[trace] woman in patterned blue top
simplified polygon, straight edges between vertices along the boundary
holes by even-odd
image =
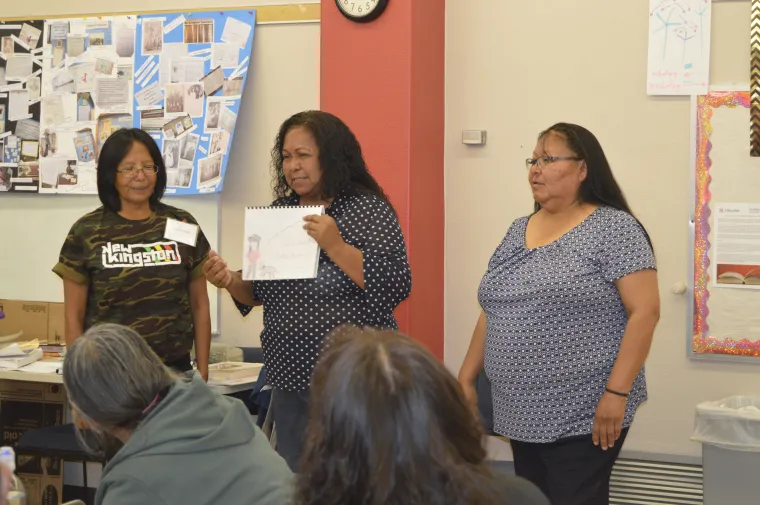
[[[474,381],[483,366],[492,385],[494,431],[511,439],[517,475],[530,479],[546,493],[554,505],[608,504],[610,473],[638,407],[647,397],[643,367],[659,317],[659,299],[655,260],[649,236],[639,221],[633,216],[596,137],[578,125],[559,123],[540,134],[532,159],[526,160],[535,206],[534,214],[515,220],[492,257],[479,289],[480,316],[458,378],[470,402],[475,403]]]

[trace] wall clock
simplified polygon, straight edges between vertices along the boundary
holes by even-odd
[[[340,12],[347,18],[352,21],[359,22],[369,22],[379,17],[385,10],[389,0],[334,0]]]

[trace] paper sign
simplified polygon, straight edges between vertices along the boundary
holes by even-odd
[[[22,47],[27,51],[31,51],[31,48],[27,43],[23,41],[15,35],[11,35],[11,37],[14,41],[14,42],[18,44]]]
[[[140,83],[141,88],[145,83],[150,82],[155,75],[158,71],[160,67],[159,65],[156,65],[150,73],[148,73],[143,83]]]
[[[230,78],[232,78],[242,71],[243,66],[248,62],[249,58],[247,55],[234,70],[230,76]]]
[[[193,247],[196,245],[199,230],[199,226],[191,223],[181,222],[167,217],[165,233],[164,238],[176,241]]]
[[[243,50],[246,45],[252,29],[251,25],[250,25],[232,17],[228,17],[225,23],[224,29],[221,38],[222,41],[239,46]]]
[[[647,94],[652,95],[677,95],[706,94],[708,90],[709,78],[711,10],[712,1],[702,0],[649,0],[649,38],[647,80]]]
[[[167,34],[175,29],[184,23],[186,19],[184,15],[180,15],[171,22],[164,27],[164,34]]]
[[[154,75],[151,72],[156,65],[155,61],[151,63],[145,70],[137,79],[137,84],[142,86],[143,85],[148,82],[149,78],[148,76]]]
[[[163,93],[158,82],[155,82],[134,94],[135,99],[140,106],[151,106],[157,103],[163,99]]]
[[[151,55],[140,67],[134,74],[134,78],[139,78],[151,63],[155,63],[154,62],[155,55]]]

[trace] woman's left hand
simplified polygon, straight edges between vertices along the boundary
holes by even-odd
[[[592,438],[594,445],[600,445],[603,451],[613,447],[620,436],[622,429],[622,425],[625,414],[626,398],[605,392],[601,398],[597,406],[592,433]]]
[[[334,219],[327,215],[309,215],[304,218],[305,223],[304,228],[307,232],[328,255],[337,247],[341,246],[344,242],[336,223]]]

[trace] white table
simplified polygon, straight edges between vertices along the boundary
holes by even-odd
[[[24,372],[16,370],[0,370],[0,380],[9,380],[46,383],[55,384],[63,384],[63,375],[52,373],[40,373]],[[220,394],[227,395],[252,389],[258,379],[258,375],[240,381],[236,381],[228,384],[209,384],[209,387]]]
[[[52,373],[39,373],[23,372],[15,370],[0,370],[0,380],[9,380],[46,383],[55,384],[63,384],[63,375]]]
[[[249,377],[243,380],[222,384],[209,383],[209,387],[223,395],[227,395],[243,391],[252,390],[258,379],[258,375]]]

